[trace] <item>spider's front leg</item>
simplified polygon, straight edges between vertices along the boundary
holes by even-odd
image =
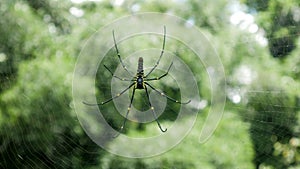
[[[166,35],[166,26],[164,26],[164,34],[162,47],[160,56],[159,57],[159,58],[154,66],[148,73],[145,77],[147,78],[156,68],[158,66],[163,55],[165,50]]]
[[[173,64],[173,62],[172,62],[168,69],[166,73],[158,77],[154,78],[148,78],[150,79],[146,78],[143,80],[148,81],[159,80],[167,75],[168,75],[169,71]]]
[[[122,66],[125,71],[129,73],[127,74],[130,74],[132,77],[133,75],[127,68],[123,62],[121,58],[120,52],[119,52],[116,41],[114,31],[114,29],[112,33],[113,35],[114,44],[117,54],[117,55]]]

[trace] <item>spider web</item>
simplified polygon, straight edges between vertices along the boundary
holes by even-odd
[[[251,34],[243,36],[243,43],[247,46],[253,43],[258,43],[260,47],[266,47],[271,56],[266,59],[265,56],[256,58],[264,61],[261,62],[272,62],[272,66],[262,63],[254,62],[250,63],[248,59],[245,59],[240,66],[235,69],[233,75],[228,83],[234,83],[238,85],[233,85],[228,88],[228,97],[231,102],[235,104],[232,108],[237,110],[246,123],[249,123],[250,139],[253,141],[254,155],[253,161],[257,168],[287,168],[294,165],[299,166],[299,130],[299,117],[300,113],[299,100],[299,84],[295,69],[299,67],[292,63],[293,71],[289,67],[287,70],[283,69],[284,74],[278,76],[275,66],[281,66],[275,58],[285,58],[290,63],[292,62],[299,63],[299,58],[295,56],[299,49],[299,38],[292,44],[293,36],[297,37],[299,28],[299,24],[295,13],[294,16],[294,24],[286,25],[285,21],[280,22],[280,17],[275,15],[272,22],[277,23],[279,27],[283,27],[294,33],[288,36],[279,36],[274,33],[270,33],[270,30],[265,30],[257,25],[256,20],[258,17],[256,11],[264,11],[264,6],[256,6],[256,9],[246,7],[236,3],[233,7],[233,13],[231,16],[231,23],[245,32]],[[255,54],[253,51],[246,54]],[[258,1],[256,5],[262,2]],[[262,56],[266,53],[260,53]],[[245,104],[246,107],[240,106]],[[263,73],[261,69],[265,70]]]

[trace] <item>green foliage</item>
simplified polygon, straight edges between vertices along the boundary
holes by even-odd
[[[58,29],[49,21],[46,19],[48,15],[42,15],[46,18],[39,18],[31,9],[27,4],[21,1],[6,1],[3,3],[1,3],[0,14],[1,14],[0,25],[0,54],[2,58],[0,61],[0,81],[2,85],[0,87],[0,92],[13,84],[15,78],[19,63],[24,60],[29,60],[35,58],[47,58],[51,56],[55,55],[59,53],[59,43],[58,39],[56,35]]]
[[[249,128],[249,124],[242,121],[238,115],[230,112],[225,112],[224,117],[216,132],[213,137],[203,144],[199,144],[199,138],[200,130],[206,117],[205,114],[201,114],[198,118],[196,124],[190,134],[179,144],[168,152],[156,157],[141,159],[130,159],[118,157],[108,154],[102,160],[102,168],[141,168],[138,166],[142,166],[146,169],[171,168],[177,168],[181,169],[188,168],[205,168],[209,169],[218,168],[254,168],[251,162],[252,157],[254,154],[249,135],[246,133]],[[144,134],[151,132],[156,125],[154,122],[151,125],[147,124],[146,130]],[[122,149],[122,147],[131,145],[120,144],[116,142],[116,147]],[[185,125],[183,121],[180,125]],[[144,137],[140,133],[139,136]],[[152,143],[156,145],[160,143]]]
[[[239,30],[229,24],[231,2],[223,0],[211,1],[207,0],[167,1],[124,1],[122,5],[116,6],[114,1],[88,2],[73,4],[68,1],[5,0],[0,7],[0,137],[0,168],[147,168],[151,169],[162,168],[256,168],[262,167],[277,168],[295,168],[300,166],[300,115],[299,88],[300,84],[299,33],[299,1],[295,0],[284,1],[280,0],[244,0],[251,12],[257,16],[258,25],[265,30],[269,43],[269,50],[274,58],[290,55],[282,62],[273,59],[266,48],[258,44],[254,34]],[[214,46],[222,61],[227,78],[227,90],[228,100],[224,116],[215,133],[207,142],[199,144],[199,136],[209,109],[210,105],[199,113],[196,125],[185,139],[173,149],[159,156],[142,159],[127,159],[106,153],[85,134],[78,121],[72,103],[72,74],[76,58],[85,42],[96,30],[122,16],[148,11],[170,13],[181,17],[196,25]],[[205,66],[195,62],[195,56],[184,46],[177,42],[168,42],[167,48],[183,60],[192,70],[196,77],[202,99],[210,100],[211,95],[210,80]],[[103,100],[111,96],[111,75],[101,64],[96,77],[97,100]],[[128,121],[125,132],[130,136],[150,136],[158,134],[156,122],[142,125]],[[137,49],[160,48],[159,39],[152,42],[142,38],[137,43],[129,40],[119,46],[124,58]],[[124,119],[111,102],[105,106],[99,107],[104,116],[110,125],[117,129]],[[159,119],[163,124],[172,125],[176,119],[179,106],[168,102],[169,107]],[[170,86],[172,78],[167,79],[154,85],[175,98],[181,98],[177,86]],[[119,64],[113,48],[102,62],[114,71]],[[146,100],[144,94],[137,94],[135,106],[145,110]],[[84,11],[84,15],[80,17],[71,15],[69,11],[72,6]],[[112,141],[111,145],[118,149],[134,146]],[[241,102],[234,102],[231,95],[234,90],[241,98]],[[242,71],[250,71],[251,78],[247,83],[242,79],[249,76]],[[136,69],[136,63],[131,65]],[[166,138],[166,143],[172,138]],[[179,123],[184,126],[185,122]]]
[[[72,51],[75,45],[72,38],[65,39],[68,35],[60,36],[56,28],[50,20],[43,20],[48,17],[46,12],[39,16],[25,3],[21,1],[5,1],[1,6],[0,10],[2,15],[0,29],[1,33],[0,42],[0,54],[2,58],[0,65],[1,92],[0,99],[0,140],[1,144],[0,153],[0,168],[86,168],[99,163],[100,150],[98,146],[91,141],[82,130],[76,119],[75,113],[72,109],[71,85],[74,60],[68,56]],[[55,10],[55,6],[50,8]]]
[[[286,94],[276,90],[268,88],[264,88],[267,92],[259,94],[259,93],[249,97],[249,101],[248,105],[254,109],[254,112],[249,112],[250,115],[248,117],[252,121],[251,124],[250,133],[254,144],[254,148],[256,152],[256,157],[254,161],[257,165],[257,166],[263,163],[276,167],[281,168],[286,168],[289,164],[284,163],[282,158],[276,155],[274,157],[275,145],[278,144],[289,144],[290,139],[292,139],[293,135],[293,128],[295,127],[297,115],[294,109],[290,107],[294,106],[292,98],[288,98]]]
[[[269,49],[273,57],[285,57],[291,53],[296,47],[296,41],[299,36],[300,24],[299,13],[300,7],[299,9],[300,4],[298,0],[288,0],[290,1],[274,0],[263,1],[259,0],[244,0],[249,7],[253,11],[257,11],[258,22],[260,25],[266,32],[269,43]]]
[[[72,60],[61,57],[49,60],[43,60],[37,59],[29,63],[25,62],[19,66],[19,77],[15,86],[10,90],[4,93],[1,98],[2,123],[1,124],[1,139],[4,144],[1,153],[1,165],[3,168],[12,167],[33,168],[40,168],[55,167],[64,168],[72,166],[75,168],[85,167],[89,165],[97,164],[97,156],[87,153],[86,150],[95,151],[98,151],[98,146],[91,142],[91,140],[84,134],[76,120],[75,112],[71,111],[71,96]],[[58,65],[65,65],[58,71],[53,71]],[[86,149],[81,151],[82,146]]]
[[[251,123],[249,131],[253,144],[255,152],[254,162],[257,167],[268,166],[274,168],[287,168],[294,165],[299,165],[298,154],[298,144],[295,144],[295,140],[299,140],[299,137],[297,129],[299,125],[298,119],[299,109],[299,98],[300,94],[296,87],[299,86],[299,82],[292,78],[294,76],[294,72],[290,70],[290,66],[280,66],[279,62],[272,60],[259,64],[254,64],[256,73],[257,71],[256,77],[251,86],[251,91],[246,93],[247,103],[246,101],[247,108],[240,111],[245,120]],[[292,56],[287,60],[297,60]]]
[[[57,30],[58,33],[70,33],[71,29],[70,25],[67,19],[65,18],[67,14],[67,10],[69,6],[69,3],[65,1],[57,2],[49,0],[41,0],[37,1],[33,0],[22,0],[25,1],[30,6],[37,15],[44,19],[44,21],[50,24],[53,24]]]

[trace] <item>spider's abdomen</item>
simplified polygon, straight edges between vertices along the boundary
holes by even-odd
[[[138,64],[138,66],[136,78],[136,88],[139,89],[144,89],[144,81],[143,77],[144,79],[143,75],[144,77],[143,66],[143,58],[141,57],[139,57]]]
[[[143,74],[143,59],[144,58],[140,57],[139,56],[138,65],[137,73],[142,74]]]

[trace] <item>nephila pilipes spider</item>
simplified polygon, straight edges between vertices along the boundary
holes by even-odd
[[[164,33],[162,49],[159,58],[154,66],[146,75],[144,74],[143,63],[143,58],[139,56],[137,72],[135,76],[130,72],[124,64],[122,60],[116,43],[114,31],[112,32],[113,36],[114,44],[117,55],[122,66],[124,70],[130,74],[133,78],[134,79],[128,79],[119,77],[113,74],[113,73],[108,67],[104,65],[105,68],[109,71],[112,76],[113,77],[118,79],[122,81],[128,81],[132,82],[129,86],[119,93],[107,100],[100,103],[92,104],[84,102],[83,103],[90,106],[103,105],[117,98],[123,94],[128,90],[133,87],[132,95],[131,98],[130,103],[128,107],[126,115],[122,125],[120,129],[120,132],[122,132],[127,120],[128,115],[131,109],[135,93],[135,90],[141,90],[139,89],[145,90],[146,96],[147,96],[147,100],[155,120],[157,123],[159,128],[162,132],[166,132],[168,128],[164,129],[162,128],[160,122],[158,121],[155,109],[150,102],[148,88],[149,87],[160,95],[167,98],[169,100],[176,103],[181,104],[186,104],[190,103],[191,99],[186,102],[181,102],[175,99],[170,97],[164,93],[155,88],[147,82],[152,81],[159,80],[168,75],[168,73],[171,68],[173,64],[173,61],[170,65],[167,70],[167,72],[162,75],[158,77],[149,78],[149,76],[156,68],[158,66],[161,59],[164,53],[166,37],[166,28],[164,25]]]

